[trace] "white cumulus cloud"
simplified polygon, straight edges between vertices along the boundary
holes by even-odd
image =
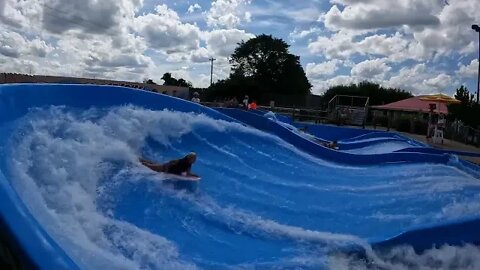
[[[210,32],[206,33],[206,37],[207,49],[211,52],[216,56],[226,57],[230,56],[238,45],[237,44],[243,41],[246,41],[254,37],[254,35],[246,32],[244,30],[232,29],[222,29],[220,30],[214,30]]]
[[[229,29],[237,26],[243,21],[249,22],[251,18],[251,13],[245,10],[245,7],[251,3],[251,0],[216,0],[212,2],[210,10],[206,14],[206,21],[209,26],[225,28]]]
[[[332,61],[328,61],[321,63],[318,64],[314,63],[308,63],[306,67],[306,73],[309,78],[316,78],[321,77],[327,75],[332,75],[337,71],[340,61],[338,60],[330,60]]]
[[[323,16],[323,20],[327,28],[332,29],[339,29],[343,28],[354,29],[374,29],[390,27],[396,27],[404,25],[413,26],[413,27],[439,25],[439,20],[435,14],[441,7],[441,1],[431,0],[420,1],[410,0],[387,1],[379,0],[373,0],[369,1],[332,1],[344,5],[343,11],[337,5],[333,5],[327,13]]]
[[[478,64],[479,66],[478,60],[474,59],[475,60],[472,60],[470,64],[466,65],[460,65],[458,71],[457,69],[457,74],[465,78],[473,78],[477,76],[478,70]]]
[[[428,79],[424,80],[424,85],[431,88],[441,92],[446,90],[445,89],[452,83],[452,79],[450,75],[444,74],[439,74],[438,76]]]
[[[353,76],[357,76],[361,78],[367,79],[383,79],[385,76],[387,72],[391,70],[391,67],[390,67],[386,64],[384,59],[375,59],[373,60],[366,60],[357,64],[351,69],[351,73]]]
[[[152,47],[160,50],[164,50],[168,52],[186,51],[193,50],[199,47],[200,31],[198,27],[192,24],[186,23],[182,23],[179,16],[174,10],[170,9],[165,5],[158,5],[155,9],[156,12],[143,15],[135,18],[134,28],[145,38]]]
[[[200,5],[197,3],[194,4],[189,6],[188,10],[186,11],[189,13],[193,13],[198,10],[201,10],[202,9]]]

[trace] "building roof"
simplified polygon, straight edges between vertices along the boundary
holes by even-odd
[[[448,109],[446,103],[437,103],[430,101],[420,100],[426,96],[418,96],[414,97],[395,102],[383,105],[377,106],[370,106],[374,109],[385,110],[402,111],[413,112],[417,112],[428,113],[430,110],[429,104],[436,103],[436,108],[435,112],[438,113],[448,114]]]

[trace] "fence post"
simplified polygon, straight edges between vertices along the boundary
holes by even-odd
[[[473,144],[477,147],[479,147],[480,143],[480,136],[479,136],[480,134],[478,130],[479,129],[476,129],[475,134],[475,139],[476,137],[475,144]]]
[[[295,121],[295,115],[296,107],[294,103],[292,113],[292,120]]]

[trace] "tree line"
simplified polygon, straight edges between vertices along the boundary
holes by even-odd
[[[235,97],[240,98],[247,94],[251,99],[255,99],[260,103],[267,104],[272,98],[279,95],[286,96],[303,96],[310,95],[312,86],[307,77],[301,65],[299,56],[294,55],[289,52],[289,45],[281,39],[268,35],[261,35],[246,42],[240,42],[230,58],[231,72],[228,78],[218,81],[203,91],[206,99],[212,101],[216,99]],[[386,88],[372,82],[363,82],[356,84],[333,86],[321,95],[323,105],[336,95],[353,95],[370,97],[370,105],[380,105],[412,97],[410,92],[394,88]]]
[[[193,87],[191,82],[187,81],[184,79],[183,78],[177,79],[172,76],[172,74],[167,72],[167,73],[164,74],[161,79],[164,81],[163,85],[170,86],[174,86],[187,87],[191,88]],[[158,84],[151,79],[146,79],[145,78],[144,83],[149,84]]]
[[[268,35],[263,34],[244,42],[239,43],[230,58],[231,70],[229,77],[223,80],[218,81],[207,89],[206,94],[207,99],[238,97],[244,95],[248,95],[253,99],[257,99],[261,102],[269,102],[263,99],[270,94],[295,95],[307,95],[311,93],[311,85],[300,63],[300,57],[289,53],[289,45],[281,39]]]
[[[246,95],[262,104],[267,104],[273,98],[280,95],[284,97],[293,96],[297,97],[310,95],[312,86],[307,77],[303,68],[300,63],[300,57],[289,52],[290,45],[283,40],[269,35],[262,34],[245,42],[240,42],[230,57],[231,71],[227,78],[217,81],[207,88],[193,88],[193,91],[198,91],[204,101],[212,101],[235,97],[240,100]],[[370,105],[381,105],[412,97],[411,93],[401,89],[384,87],[375,83],[366,81],[357,84],[333,86],[321,95],[322,103],[325,104],[336,95],[346,95],[365,96],[370,98]],[[182,78],[176,79],[169,73],[165,73],[162,79],[165,85],[183,86],[192,88],[192,84]],[[292,102],[299,99],[292,98]]]
[[[378,84],[366,81],[357,84],[345,85],[340,85],[331,87],[322,95],[324,102],[327,102],[337,95],[341,95],[362,96],[369,97],[369,105],[381,105],[386,104],[413,97],[411,93],[405,90],[394,88],[389,88],[383,87]]]
[[[466,87],[462,85],[461,87],[457,88],[454,97],[458,100],[462,102],[458,104],[452,104],[448,106],[449,114],[449,119],[453,121],[454,120],[460,120],[465,124],[472,127],[478,128],[480,125],[480,120],[478,116],[480,115],[480,106],[475,100],[475,95],[469,91]]]

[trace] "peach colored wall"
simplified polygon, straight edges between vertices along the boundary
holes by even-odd
[[[170,86],[146,84],[142,83],[110,80],[67,77],[52,76],[32,75],[20,74],[12,73],[0,73],[0,83],[73,83],[86,84],[109,85],[125,86],[128,87],[147,90],[179,97],[181,98],[188,99],[189,97],[189,88],[187,87]]]

